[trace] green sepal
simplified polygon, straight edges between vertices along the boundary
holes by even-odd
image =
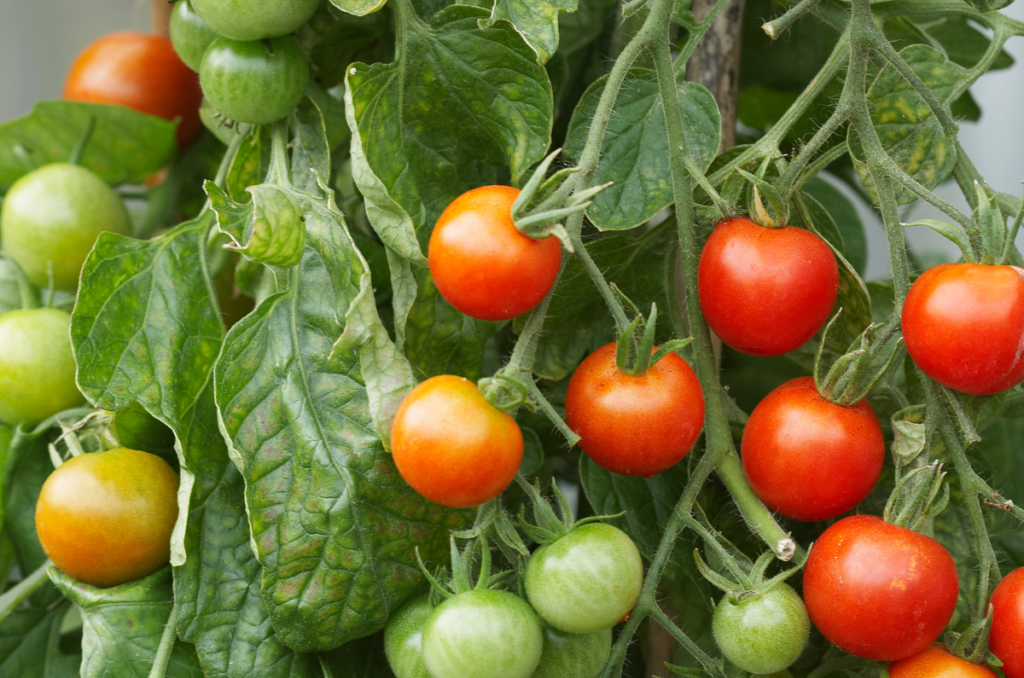
[[[790,214],[790,208],[788,203],[777,189],[765,180],[738,167],[733,169],[746,180],[753,189],[751,193],[751,203],[748,210],[758,223],[769,228],[788,226]],[[761,197],[768,200],[768,205],[774,214],[769,213]]]
[[[894,436],[891,448],[894,464],[898,469],[908,465],[924,451],[926,444],[926,428],[924,423],[926,407],[923,403],[899,410],[892,415],[891,422]]]
[[[923,219],[901,225],[905,227],[918,226],[924,226],[930,228],[955,244],[963,254],[965,261],[972,263],[977,262],[979,258],[967,234],[960,228],[949,223],[933,219]]]

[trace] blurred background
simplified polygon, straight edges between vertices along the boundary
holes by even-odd
[[[25,0],[0,0],[0,110],[0,122],[25,114],[36,100],[60,97],[65,73],[74,58],[86,45],[103,34],[119,30],[150,30],[150,0],[44,0],[40,2]],[[1024,37],[1010,39],[1005,49],[1017,60],[1012,68],[987,74],[970,91],[983,112],[979,122],[961,122],[961,142],[980,171],[995,189],[1019,195],[1024,177]],[[861,201],[854,199],[868,232],[869,248],[867,280],[888,277],[889,269],[884,234],[874,212]],[[918,254],[932,254],[952,260],[960,256],[953,245],[927,228],[918,227],[907,230],[908,241]],[[951,181],[938,189],[938,194],[965,212],[970,212],[956,185]],[[911,205],[903,221],[943,217],[928,205]],[[1024,20],[1024,0],[1002,10],[1017,19]],[[846,187],[836,183],[847,195],[853,195]],[[1017,245],[1024,248],[1023,231]]]

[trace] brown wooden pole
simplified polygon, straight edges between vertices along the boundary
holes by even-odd
[[[153,34],[165,37],[169,35],[169,27],[170,17],[173,5],[169,0],[150,0],[151,6],[151,31]]]

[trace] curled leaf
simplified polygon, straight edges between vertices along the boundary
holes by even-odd
[[[289,268],[299,263],[304,250],[306,235],[303,214],[298,202],[289,189],[273,184],[263,184],[249,187],[245,190],[252,196],[249,203],[236,203],[223,191],[208,181],[205,188],[218,219],[218,226],[232,241],[224,247],[237,251],[249,260],[282,268]]]

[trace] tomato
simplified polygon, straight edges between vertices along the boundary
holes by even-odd
[[[169,28],[171,42],[175,50],[181,59],[191,70],[198,72],[203,57],[208,47],[218,36],[199,16],[193,9],[189,0],[177,0],[172,10]]]
[[[422,656],[422,639],[423,629],[433,609],[427,594],[410,599],[389,617],[384,633],[385,653],[395,678],[431,678]]]
[[[123,105],[138,111],[170,120],[178,119],[177,138],[180,145],[187,145],[196,137],[201,129],[198,111],[202,97],[196,74],[181,61],[169,38],[127,31],[107,35],[90,44],[78,56],[68,72],[64,87],[64,98],[69,100]]]
[[[990,395],[1006,390],[1024,379],[1024,270],[1014,266],[991,266],[963,263],[941,265],[928,270],[917,279],[909,291],[902,313],[902,327],[907,349],[914,362],[931,378],[953,389],[976,395]]]
[[[12,425],[38,423],[66,409],[84,404],[85,400],[76,385],[76,367],[69,338],[70,315],[55,308],[11,311],[0,318],[0,420]]]
[[[991,598],[990,602],[993,607],[993,621],[989,641],[989,649],[1003,662],[1002,671],[1009,678],[1024,678],[1024,568],[1018,568],[1005,577],[997,586]]]
[[[266,124],[276,121],[291,112],[303,97],[308,81],[308,64],[296,43],[291,38],[275,38],[269,41],[241,42],[222,37],[215,40],[206,51],[200,67],[200,80],[204,94],[215,109],[232,120],[255,124]]]
[[[194,10],[211,29],[223,36],[236,40],[252,41],[288,35],[310,20],[322,0],[192,0]]]
[[[42,487],[36,508],[36,529],[44,551],[59,569],[78,580],[95,586],[108,587],[139,579],[155,572],[169,563],[170,538],[178,513],[177,499],[178,477],[167,463],[155,455],[125,448],[117,448],[110,451],[80,455],[67,461],[52,473]]]
[[[489,404],[475,384],[461,377],[441,375],[426,380],[411,391],[402,402],[394,418],[391,433],[392,456],[400,474],[420,494],[437,504],[458,508],[479,505],[499,495],[513,480],[522,460],[524,445],[522,432],[513,418]]]
[[[537,549],[528,560],[525,577],[525,589],[531,604],[543,620],[560,631],[576,634],[597,632],[612,627],[626,616],[636,605],[643,582],[643,566],[639,552],[629,536],[614,526],[602,523],[588,523],[575,528],[557,540]]]
[[[429,240],[428,261],[431,274],[440,294],[459,311],[476,318],[486,320],[507,320],[529,311],[543,300],[556,281],[561,261],[561,245],[557,238],[533,239],[516,230],[510,210],[520,191],[506,186],[484,186],[466,192],[449,204],[438,220]]]
[[[889,665],[889,678],[997,678],[995,672],[985,666],[974,664],[950,654],[943,646],[936,644],[911,657],[894,662]]]
[[[543,623],[544,639],[543,648],[539,664],[531,678],[598,678],[610,654],[612,639],[612,633],[610,628],[592,633],[584,634],[569,634],[561,632]]]
[[[943,632],[955,609],[959,590],[956,566],[950,554],[937,541],[919,533],[887,523],[873,516],[859,515],[842,519],[827,529],[814,544],[804,569],[803,580],[804,598],[813,624],[828,640],[843,650],[862,658],[878,661],[895,661],[922,652]]]
[[[725,657],[743,670],[758,674],[772,673],[785,669],[797,660],[807,644],[810,632],[810,622],[806,607],[797,593],[784,582],[759,595],[751,595],[737,602],[731,601],[728,595],[722,598],[715,610],[712,629],[715,640]]]
[[[22,269],[31,283],[43,287],[49,286],[49,268],[52,263],[53,282],[57,289],[72,291],[77,287],[82,266],[100,233],[107,231],[127,235],[132,231],[126,208],[117,193],[95,174],[81,167],[64,163],[56,163],[45,166],[22,177],[11,187],[0,208],[0,246]]]
[[[422,641],[423,658],[432,678],[529,678],[538,665],[543,645],[543,634],[537,616],[526,602],[514,594],[504,591],[481,589],[455,595],[437,606],[429,617],[423,630]]]
[[[736,217],[719,223],[703,247],[698,268],[698,293],[702,311],[710,327],[724,343],[738,351],[755,356],[772,356],[792,351],[805,343],[824,325],[832,310],[838,294],[838,265],[828,244],[810,231],[791,226],[765,228],[745,217]]]
[[[819,394],[811,377],[801,377],[787,382],[774,390],[753,409],[744,430],[741,449],[746,476],[755,492],[769,508],[796,520],[815,521],[831,519],[849,511],[867,497],[880,476],[885,456],[885,441],[878,417],[866,399],[847,407],[831,403]]]
[[[670,353],[641,376],[625,375],[616,365],[616,344],[610,343],[596,350],[583,361],[571,377],[566,395],[565,408],[568,426],[581,437],[579,446],[593,461],[609,471],[625,475],[650,477],[673,466],[687,455],[702,430],[705,411],[703,394],[698,378],[686,362],[676,354]]]

